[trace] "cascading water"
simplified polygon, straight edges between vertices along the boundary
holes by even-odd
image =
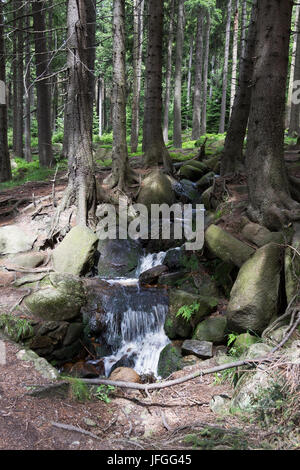
[[[114,294],[103,299],[103,306],[106,313],[106,330],[104,336],[105,342],[112,349],[112,354],[104,358],[105,374],[108,375],[114,365],[133,367],[139,374],[156,373],[161,350],[170,342],[164,331],[164,323],[168,308],[168,298],[163,289],[147,288],[139,288],[138,279],[117,279],[107,281],[114,286]],[[137,278],[144,271],[163,263],[165,252],[145,255],[141,259],[136,274]]]

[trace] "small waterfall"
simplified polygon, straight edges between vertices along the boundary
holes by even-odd
[[[131,367],[135,369],[137,373],[157,373],[157,369],[160,353],[169,342],[164,330],[164,323],[168,308],[168,300],[163,290],[157,289],[146,289],[135,287],[125,287],[121,285],[115,285],[113,297],[109,296],[104,299],[104,308],[106,312],[106,330],[104,336],[105,343],[111,348],[112,352],[110,356],[104,358],[104,363],[106,376],[108,376],[113,366],[120,361],[120,366]]]
[[[161,252],[157,253],[152,253],[148,254],[141,258],[139,265],[138,265],[136,273],[137,277],[138,277],[144,272],[156,266],[162,265],[166,255],[166,252]]]

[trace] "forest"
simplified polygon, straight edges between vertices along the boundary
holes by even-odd
[[[170,451],[177,464],[191,464],[200,450],[299,450],[300,399],[300,3],[283,0],[0,0],[0,450],[108,450],[100,464],[151,467],[150,451],[160,465],[159,452]]]

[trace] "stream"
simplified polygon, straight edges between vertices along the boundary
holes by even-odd
[[[168,309],[168,297],[164,289],[154,288],[144,288],[139,285],[139,275],[153,267],[163,264],[165,252],[159,252],[141,257],[134,278],[101,279],[113,287],[114,291],[102,296],[102,305],[105,312],[105,331],[102,335],[102,339],[111,352],[109,355],[103,357],[106,377],[115,367],[131,367],[139,374],[152,374],[157,376],[157,370],[160,354],[163,349],[170,341],[164,331],[164,324]]]

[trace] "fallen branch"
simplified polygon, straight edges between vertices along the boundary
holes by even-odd
[[[225,364],[208,369],[204,370],[200,370],[186,376],[177,379],[164,382],[160,383],[148,384],[141,384],[128,382],[114,381],[107,379],[81,379],[82,382],[91,385],[109,385],[122,388],[127,388],[145,391],[147,394],[150,390],[161,389],[174,386],[188,381],[198,377],[215,373],[228,369],[235,368],[245,365],[250,365],[254,366],[263,362],[270,362],[272,357],[260,357],[262,358],[251,359],[247,359]]]
[[[81,428],[73,426],[74,425],[69,425],[61,423],[51,422],[51,425],[55,427],[69,431],[72,431],[87,435],[95,439],[100,439],[99,437],[92,433]]]

